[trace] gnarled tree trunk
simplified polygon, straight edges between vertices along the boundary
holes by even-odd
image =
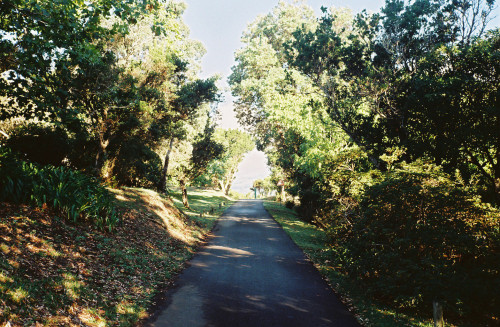
[[[95,167],[97,174],[106,179],[110,176],[104,176],[110,172],[106,172],[103,176],[103,168],[106,161],[108,157],[107,154],[107,148],[110,142],[110,138],[106,138],[106,133],[101,131],[100,135],[99,136],[99,149],[96,158],[95,163]]]
[[[225,195],[229,195],[229,192],[231,188],[233,180],[234,181],[237,168],[237,166],[232,168],[231,168],[228,173],[224,178],[224,180],[219,182],[220,184],[221,189],[224,193]]]
[[[224,192],[225,195],[229,195],[229,192],[231,188],[232,184],[232,182],[230,181],[228,181],[225,187]]]

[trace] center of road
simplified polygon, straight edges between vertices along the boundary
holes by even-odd
[[[190,262],[190,266],[180,276],[175,287],[167,292],[165,308],[149,326],[232,326],[343,326],[347,327],[359,325],[305,256],[267,212],[263,206],[262,201],[254,200],[241,200],[230,207],[221,217],[214,230],[213,237]]]

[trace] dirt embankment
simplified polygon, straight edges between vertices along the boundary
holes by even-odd
[[[170,200],[150,190],[136,189],[114,190],[122,221],[113,233],[101,232],[88,226],[69,224],[48,209],[33,208],[28,206],[0,203],[0,326],[53,325],[78,326],[133,325],[139,320],[147,316],[147,311],[158,291],[167,286],[173,276],[180,271],[209,230],[177,209]]]

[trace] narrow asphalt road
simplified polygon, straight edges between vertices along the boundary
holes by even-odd
[[[166,326],[170,327],[185,326],[193,327],[202,326],[315,326],[340,326],[344,327],[359,326],[355,319],[340,302],[303,253],[291,240],[265,210],[261,201],[246,200],[237,202],[221,217],[215,229],[213,238],[192,260],[189,267],[180,276],[175,286],[166,295],[165,309],[148,326]]]

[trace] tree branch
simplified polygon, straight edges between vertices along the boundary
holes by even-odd
[[[465,147],[464,148],[464,149],[466,153],[469,157],[470,158],[470,162],[479,168],[482,174],[494,185],[495,185],[495,181],[494,177],[489,174],[488,173],[484,168],[484,166],[480,164],[479,160],[477,158],[470,150]]]

